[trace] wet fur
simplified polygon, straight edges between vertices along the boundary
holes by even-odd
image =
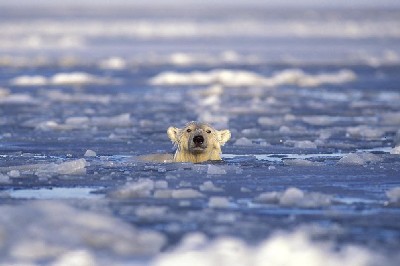
[[[230,139],[231,135],[230,130],[217,130],[205,123],[195,122],[190,122],[181,129],[174,127],[168,128],[167,133],[169,137],[176,147],[177,148],[173,160],[175,162],[186,162],[199,163],[212,160],[221,160],[221,147]],[[203,136],[205,140],[206,146],[202,151],[194,150],[191,144],[194,134],[198,134]],[[187,132],[189,128],[190,132]]]

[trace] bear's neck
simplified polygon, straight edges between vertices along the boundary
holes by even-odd
[[[214,150],[210,152],[206,153],[202,153],[196,154],[187,153],[177,150],[174,157],[174,161],[177,162],[186,162],[199,163],[212,160],[221,160],[220,152]]]

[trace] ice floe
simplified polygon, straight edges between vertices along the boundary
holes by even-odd
[[[129,198],[138,198],[149,197],[151,196],[154,189],[154,181],[150,179],[141,179],[135,182],[129,183],[118,189],[111,192],[109,195],[114,198],[118,198],[122,199]]]
[[[47,164],[40,167],[35,171],[35,174],[39,176],[65,175],[82,175],[86,174],[86,168],[89,164],[86,160],[82,158],[83,159],[79,159],[63,162],[58,164],[56,163]]]
[[[332,196],[316,192],[305,192],[295,187],[290,187],[282,192],[272,191],[274,192],[266,192],[262,193],[257,197],[255,199],[256,203],[257,202],[272,204],[278,204],[284,206],[298,207],[307,208],[314,208],[323,207],[331,205],[332,200]]]
[[[386,192],[386,194],[389,199],[390,203],[400,204],[400,187],[394,187]]]
[[[359,166],[365,165],[371,163],[377,163],[382,161],[383,159],[379,156],[372,153],[365,152],[363,153],[351,153],[343,156],[338,162],[338,164],[347,165],[361,165]]]
[[[208,207],[213,208],[226,208],[230,207],[230,202],[228,198],[219,196],[212,196],[211,198],[210,196],[208,203]]]
[[[398,146],[394,147],[394,148],[390,150],[390,154],[400,154],[400,146]]]
[[[81,129],[85,129],[89,127],[128,127],[132,125],[131,117],[129,113],[125,113],[112,116],[95,116],[89,117],[85,116],[75,117],[69,117],[65,119],[64,123],[57,122],[52,120],[39,122],[35,120],[31,121],[27,121],[22,125],[29,127],[33,127],[38,130],[48,131],[51,130],[59,130],[61,131],[66,130]]]
[[[269,77],[264,76],[254,72],[239,70],[216,69],[208,72],[195,71],[187,73],[173,72],[163,72],[155,76],[149,80],[149,84],[167,86],[179,85],[183,86],[188,85],[209,85],[218,84],[229,87],[243,87],[250,86],[271,87],[275,87],[283,85],[296,85],[304,87],[315,87],[324,84],[340,84],[350,82],[356,80],[356,74],[350,70],[344,69],[334,73],[314,74],[308,74],[299,69],[288,69],[277,72]]]
[[[86,73],[82,72],[71,72],[69,73],[58,73],[48,78],[43,76],[27,76],[27,75],[15,77],[16,78],[11,79],[10,84],[16,86],[35,86],[56,85],[60,86],[61,85],[88,85],[93,84],[102,85],[114,83],[118,81],[109,78],[101,77]]]
[[[97,155],[95,151],[91,150],[86,150],[85,154],[83,155],[86,157],[96,157],[96,155]]]

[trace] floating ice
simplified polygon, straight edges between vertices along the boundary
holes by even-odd
[[[208,166],[207,173],[209,175],[223,175],[227,173],[226,169],[222,166],[218,166],[209,164]]]
[[[13,178],[17,178],[21,176],[19,175],[21,175],[19,170],[12,170],[10,171],[6,174],[9,174],[7,175]]]
[[[110,95],[88,94],[80,92],[72,93],[67,93],[59,91],[55,91],[51,90],[52,91],[46,91],[45,96],[50,100],[60,102],[76,102],[83,103],[81,102],[98,103],[107,104],[111,102],[111,100],[115,98]]]
[[[131,117],[129,113],[124,113],[119,115],[111,116],[102,116],[84,117],[86,116],[78,117],[72,117],[66,118],[65,123],[60,123],[52,120],[39,122],[35,121],[28,121],[23,124],[29,127],[31,126],[38,130],[48,131],[55,130],[63,131],[68,130],[79,129],[83,129],[94,126],[99,127],[127,127],[132,125]]]
[[[208,205],[211,208],[226,208],[230,206],[230,202],[228,198],[219,196],[213,196],[209,198]]]
[[[108,117],[93,117],[90,119],[90,123],[91,125],[102,126],[123,126],[123,127],[131,125],[130,113],[124,113],[119,115]]]
[[[1,174],[0,172],[0,184],[4,184],[11,183],[10,177],[7,175]]]
[[[395,187],[391,189],[386,192],[387,197],[389,198],[390,202],[395,203],[399,203],[400,205],[400,187]]]
[[[58,174],[65,175],[82,175],[86,174],[86,167],[88,164],[85,159],[81,158],[83,159],[78,159],[57,164],[56,163],[46,164],[39,167],[35,173],[36,175],[41,176],[45,176]]]
[[[244,137],[237,139],[234,143],[234,145],[239,146],[250,146],[254,145],[252,141],[249,139],[245,137]]]
[[[135,182],[129,183],[118,189],[110,193],[111,197],[124,199],[125,198],[140,198],[149,197],[154,189],[154,181],[150,179],[139,179],[141,180]]]
[[[77,85],[96,84],[107,84],[111,82],[108,78],[104,78],[95,76],[87,73],[79,72],[73,72],[71,73],[59,73],[55,75],[50,79],[49,83],[53,85]]]
[[[224,190],[220,188],[215,186],[212,181],[207,181],[205,182],[199,187],[200,191],[204,191],[217,192],[223,191]]]
[[[315,143],[308,140],[303,140],[305,141],[298,141],[294,142],[294,146],[295,148],[306,149],[313,149],[317,148],[317,145]]]
[[[119,57],[110,57],[110,58],[103,60],[99,63],[100,68],[106,69],[117,70],[125,69],[127,66],[127,64],[125,60]]]
[[[180,199],[191,198],[199,198],[204,197],[204,195],[198,191],[193,189],[175,189],[177,190],[172,190],[172,195],[171,193],[172,198]]]
[[[340,119],[341,118],[337,117],[322,115],[315,115],[311,116],[308,116],[302,117],[302,119],[305,123],[316,126],[325,126],[330,125],[338,121],[340,121]]]
[[[95,151],[91,150],[86,150],[85,154],[83,155],[86,157],[96,157],[96,155],[97,155]]]
[[[274,87],[284,85],[296,85],[306,87],[315,87],[324,84],[338,84],[350,82],[356,79],[355,73],[349,70],[342,70],[336,73],[311,75],[305,73],[299,69],[289,69],[278,72],[269,78],[256,73],[248,71],[217,69],[207,72],[201,72],[199,71],[187,73],[169,72],[163,72],[150,79],[150,84],[155,85],[163,85],[167,86],[178,85],[207,85],[218,84],[229,87],[257,86],[266,87]]]
[[[400,112],[389,112],[382,114],[381,120],[382,118],[382,124],[392,126],[396,125],[399,126],[400,124]]]
[[[366,126],[359,126],[355,127],[351,127],[347,128],[347,132],[349,136],[361,138],[374,139],[381,138],[385,133],[385,131],[381,129],[377,128],[373,128]]]
[[[255,200],[255,201],[264,203],[277,204],[284,206],[293,206],[305,208],[315,208],[328,206],[331,204],[332,196],[316,192],[305,192],[299,189],[294,187],[290,187],[283,192],[265,192],[259,195]]]
[[[118,264],[129,257],[154,255],[159,252],[165,242],[165,238],[162,234],[152,231],[140,231],[132,225],[107,215],[76,209],[60,202],[48,201],[37,201],[13,206],[0,206],[0,229],[1,234],[0,243],[0,251],[1,255],[0,264],[5,265],[18,265],[22,264],[37,265],[41,264],[45,261],[53,266],[52,262],[95,261],[94,265],[106,265],[109,258],[115,258],[114,263]],[[78,252],[83,249],[84,253]]]
[[[94,84],[101,85],[113,83],[117,81],[107,78],[99,77],[94,75],[82,72],[73,72],[69,73],[57,73],[51,77],[47,78],[43,76],[19,76],[14,78],[10,80],[10,84],[17,86],[34,86],[55,85],[85,85]]]
[[[397,146],[390,151],[390,154],[400,154],[400,145],[398,146]]]
[[[315,266],[326,265],[333,266],[352,265],[356,266],[379,265],[383,265],[387,262],[384,256],[377,252],[354,245],[346,245],[337,250],[332,242],[325,241],[319,242],[312,240],[312,234],[306,230],[299,229],[292,233],[276,233],[256,246],[251,246],[236,238],[225,237],[221,237],[211,242],[204,239],[204,237],[196,237],[191,241],[184,242],[175,250],[158,256],[151,266],[187,265],[204,265],[237,266],[249,265],[260,266],[266,265],[275,266],[282,265],[289,266],[302,265]]]
[[[40,86],[47,85],[48,81],[44,76],[37,75],[33,76],[29,76],[23,75],[25,76],[20,76],[12,79],[10,82],[11,85],[18,86]]]
[[[338,164],[349,165],[364,165],[368,163],[374,163],[381,162],[383,159],[377,155],[370,153],[364,152],[366,153],[351,153],[344,156],[338,161]]]
[[[12,94],[5,95],[1,97],[0,98],[0,104],[15,104],[19,105],[28,104],[37,104],[40,102],[32,96],[28,94],[22,93],[14,93]]]

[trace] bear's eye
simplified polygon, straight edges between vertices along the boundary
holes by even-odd
[[[209,135],[211,132],[211,130],[206,130],[206,131]]]
[[[189,134],[192,130],[190,128],[186,130]]]

